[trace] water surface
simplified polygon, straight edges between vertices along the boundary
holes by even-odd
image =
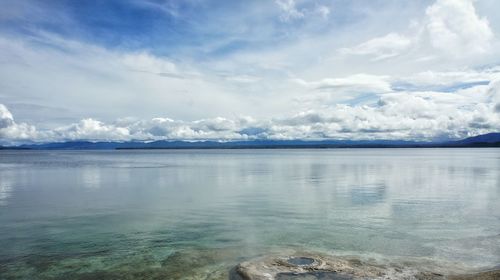
[[[224,279],[229,269],[238,262],[259,255],[282,250],[311,250],[335,254],[404,261],[410,259],[426,263],[457,264],[466,269],[495,267],[500,264],[500,149],[357,149],[255,150],[19,151],[0,151],[0,279],[181,279]]]

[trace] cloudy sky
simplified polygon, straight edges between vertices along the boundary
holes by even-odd
[[[268,0],[243,1],[189,0],[111,0],[74,1],[70,0],[20,1],[0,0],[0,144],[77,140],[102,140],[215,139],[219,140],[252,139],[400,139],[428,141],[459,138],[500,130],[500,0],[432,0],[410,1],[388,0]]]

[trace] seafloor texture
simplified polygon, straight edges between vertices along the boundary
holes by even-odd
[[[464,275],[460,274],[460,268],[446,267],[434,267],[434,272],[425,267],[419,267],[417,263],[405,262],[380,264],[380,263],[364,261],[354,257],[342,257],[310,252],[295,252],[287,255],[282,254],[265,256],[242,262],[233,268],[230,274],[230,280],[312,280],[316,279],[333,280],[346,280],[389,279],[439,280],[443,280],[447,279],[451,280],[494,279],[499,279],[500,275],[500,270],[472,273]]]

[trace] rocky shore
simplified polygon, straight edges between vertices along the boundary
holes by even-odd
[[[453,280],[500,280],[500,269],[496,269],[498,270],[494,270],[483,272],[473,274],[463,275],[452,276],[448,277],[448,279]]]
[[[500,280],[500,270],[495,270],[470,274],[463,274],[450,272],[446,273],[433,271],[423,271],[409,265],[381,265],[365,262],[358,259],[345,257],[338,257],[314,253],[296,253],[289,255],[273,255],[261,257],[240,263],[230,272],[230,280],[300,280],[328,279],[335,280],[380,279],[388,279],[445,280],[470,280],[474,279],[481,280]]]

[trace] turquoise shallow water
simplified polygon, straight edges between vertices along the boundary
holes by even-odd
[[[346,149],[320,150],[214,150],[94,151],[0,151],[0,279],[225,279],[230,268],[240,261],[256,256],[282,250],[309,250],[394,261],[413,260],[417,263],[457,264],[466,269],[495,267],[500,264],[500,149]]]

